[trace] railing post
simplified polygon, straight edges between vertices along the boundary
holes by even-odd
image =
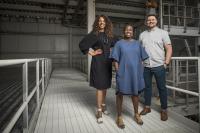
[[[198,87],[199,91],[198,89],[199,95],[199,122],[200,120],[200,57],[198,57]],[[199,133],[200,131],[200,122],[199,124]]]
[[[46,87],[49,79],[49,68],[50,68],[49,64],[49,60],[47,60],[46,67],[46,71],[47,75],[46,80],[47,78],[46,83]]]
[[[178,86],[179,82],[179,70],[180,72],[179,67],[179,60],[176,60],[176,81],[175,79],[176,83],[176,88]]]
[[[39,100],[40,92],[39,94],[40,89],[39,85],[40,87],[40,83],[39,78],[40,80],[39,75],[39,58],[36,62],[36,85],[37,91],[36,89],[37,94],[36,92],[36,97],[37,107],[39,107]]]
[[[22,71],[23,77],[23,103],[27,101],[28,93],[28,64],[26,61],[23,65],[23,71],[22,69],[23,73]],[[27,133],[29,132],[28,129],[29,126],[28,121],[28,103],[23,112],[23,133]]]
[[[45,60],[45,89],[47,85],[47,79],[48,81],[47,76],[48,78],[47,73],[47,60]]]
[[[175,76],[176,72],[176,62],[175,61],[177,60],[172,60],[172,74],[173,86],[176,86],[176,74]],[[173,99],[175,103],[176,96],[176,92],[177,91],[173,90]]]
[[[44,65],[45,67],[44,63],[45,59],[42,59],[42,95],[44,95],[44,75],[45,77],[44,72]]]
[[[188,79],[189,81],[188,76],[189,69],[188,71],[189,68],[187,67],[189,67],[188,60],[186,60],[186,90],[189,90],[189,86]],[[186,107],[188,107],[188,106],[189,100],[188,102],[189,98],[189,96],[190,95],[186,94]]]

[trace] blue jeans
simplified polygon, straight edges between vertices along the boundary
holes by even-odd
[[[159,92],[161,107],[162,110],[167,109],[167,95],[166,80],[165,75],[166,77],[166,71],[164,67],[165,66],[160,66],[158,67],[149,68],[145,67],[144,70],[144,75],[145,87],[144,92],[145,104],[146,106],[150,106],[151,105],[152,89],[152,77],[154,76],[155,78],[157,87]]]

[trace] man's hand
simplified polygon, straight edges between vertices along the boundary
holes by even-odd
[[[166,69],[167,68],[167,64],[165,62],[164,64],[164,68]]]
[[[165,64],[168,65],[169,65],[171,59],[172,53],[172,45],[171,44],[168,44],[164,45],[166,51]]]

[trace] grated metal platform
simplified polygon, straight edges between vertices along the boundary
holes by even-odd
[[[103,114],[103,124],[97,124],[95,116],[95,107],[96,103],[95,94],[95,89],[88,86],[85,76],[81,73],[77,71],[72,69],[68,70],[64,69],[56,69],[53,73],[48,86],[43,103],[41,109],[37,124],[35,129],[35,133],[98,133],[122,133],[120,132],[129,133],[191,133],[196,133],[199,131],[196,131],[174,119],[169,116],[168,121],[164,122],[160,120],[160,113],[154,110],[149,114],[145,116],[142,116],[144,123],[142,126],[137,125],[133,118],[133,109],[130,98],[126,96],[124,99],[123,108],[123,115],[125,123],[125,129],[120,129],[116,126],[115,121],[116,117],[115,100],[115,89],[108,89],[107,100],[108,110],[111,114],[107,116]],[[142,109],[140,106],[140,111]]]

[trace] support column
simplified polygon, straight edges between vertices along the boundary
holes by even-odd
[[[87,0],[87,24],[88,30],[87,28],[88,33],[92,31],[92,26],[94,22],[95,18],[95,0]],[[92,58],[89,54],[88,57],[88,82],[90,79],[90,70],[91,60]]]
[[[160,28],[163,29],[163,8],[162,4],[163,6],[163,2],[164,1],[160,0],[159,6],[159,10],[160,22]]]
[[[200,1],[197,6],[198,8],[198,12],[199,16],[197,17],[199,17],[198,21],[199,33],[200,35]]]
[[[2,36],[1,38],[1,32],[0,34],[0,59],[2,59],[2,38],[1,40]]]
[[[2,22],[0,20],[0,59],[2,59],[2,44],[3,46],[2,41],[2,32],[1,34],[2,30],[2,26],[1,28],[2,24]]]

